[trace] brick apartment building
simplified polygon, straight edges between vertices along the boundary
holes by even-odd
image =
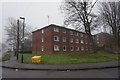
[[[43,28],[37,30],[33,32],[32,33],[32,53],[39,53],[43,54],[60,53],[78,53],[87,51],[91,51],[92,49],[92,45],[89,40],[89,36],[86,34],[82,32],[79,32],[79,31],[67,28],[65,28],[65,27],[52,24],[50,25],[49,25]]]
[[[111,43],[112,39],[112,35],[109,34],[104,32],[100,32],[102,33],[99,33],[95,35],[94,34],[94,39],[96,46],[101,47],[105,46],[109,46]]]

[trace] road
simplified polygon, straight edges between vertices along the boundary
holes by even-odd
[[[103,69],[89,70],[72,71],[47,71],[33,70],[20,70],[16,71],[15,69],[11,69],[3,68],[2,71],[3,71],[2,73],[2,77],[5,78],[118,78],[118,68],[113,68]]]

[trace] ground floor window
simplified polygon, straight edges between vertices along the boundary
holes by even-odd
[[[41,51],[44,51],[44,46],[41,46]]]
[[[81,51],[84,51],[84,47],[81,47]]]
[[[59,51],[59,46],[58,45],[54,45],[54,51]]]
[[[70,51],[73,51],[74,49],[74,47],[72,46],[70,46]]]
[[[79,51],[79,47],[77,45],[76,47],[76,51]]]
[[[66,46],[63,46],[63,51],[66,51]]]

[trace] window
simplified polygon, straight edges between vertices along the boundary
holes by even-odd
[[[44,37],[42,37],[41,40],[41,42],[44,42]]]
[[[87,44],[88,44],[87,40],[86,43]]]
[[[59,37],[58,36],[54,36],[54,41],[59,41]]]
[[[96,39],[99,40],[99,38]]]
[[[84,51],[84,47],[81,47],[81,51]]]
[[[81,34],[80,34],[82,38],[83,36],[82,32]]]
[[[97,35],[96,37],[98,38],[100,36]]]
[[[79,33],[77,31],[76,35],[77,37]]]
[[[76,51],[79,51],[79,47],[77,45],[76,47]]]
[[[63,46],[63,51],[66,51],[66,46]]]
[[[42,35],[44,33],[44,29],[42,29]]]
[[[66,37],[63,37],[63,42],[66,42]]]
[[[63,33],[66,33],[66,30],[64,28]]]
[[[44,46],[41,46],[41,51],[44,51]]]
[[[54,45],[54,51],[59,51],[59,46],[58,45]]]
[[[84,43],[82,39],[81,42],[82,45]]]
[[[99,44],[99,42],[96,43]]]
[[[88,47],[86,47],[86,51],[88,51]]]
[[[79,39],[75,39],[77,40],[74,42],[79,43]]]
[[[73,38],[70,38],[70,42],[73,43]]]
[[[70,31],[70,35],[73,35],[73,31]]]
[[[73,46],[70,46],[70,51],[73,51],[74,50]]]
[[[59,32],[59,28],[58,27],[54,27],[54,31],[57,32]]]

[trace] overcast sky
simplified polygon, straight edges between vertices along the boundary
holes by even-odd
[[[54,1],[56,0],[49,1],[45,0],[46,1],[32,2],[18,2],[20,1],[16,2],[18,1],[9,2],[5,1],[7,2],[2,2],[2,15],[0,11],[0,13],[2,16],[2,24],[1,23],[0,25],[2,25],[2,30],[1,28],[0,31],[1,33],[2,31],[2,35],[5,35],[4,26],[8,25],[8,18],[11,17],[16,18],[14,19],[19,19],[20,16],[24,16],[26,20],[26,23],[32,26],[32,29],[36,29],[41,28],[47,25],[48,25],[48,17],[46,16],[49,16],[49,24],[52,24],[63,25],[63,13],[62,15],[60,10],[61,0],[58,0]],[[7,37],[3,36],[2,37],[4,39]],[[1,37],[1,34],[0,36]]]
[[[1,0],[0,5],[0,18],[1,16],[0,21],[0,43],[2,38],[3,38],[3,42],[6,38],[4,29],[5,28],[3,27],[8,25],[8,18],[11,17],[16,18],[14,19],[19,19],[20,16],[24,16],[26,20],[26,23],[32,26],[32,29],[36,29],[41,28],[47,25],[48,25],[48,20],[47,16],[51,17],[49,19],[49,24],[53,24],[52,23],[59,25],[63,25],[63,18],[64,20],[63,14],[61,14],[60,8],[61,2],[64,0]]]

